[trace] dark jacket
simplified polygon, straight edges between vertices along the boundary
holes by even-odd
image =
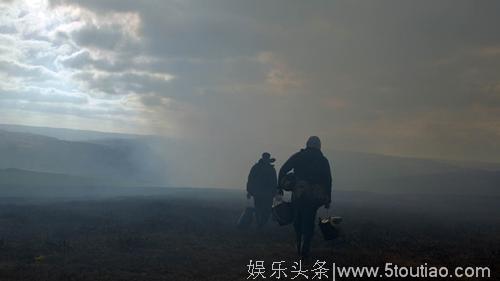
[[[260,195],[274,196],[277,191],[277,180],[276,171],[273,165],[260,159],[256,164],[252,167],[248,177],[247,186],[247,192],[253,196],[262,196]]]
[[[317,184],[327,189],[331,201],[332,178],[329,161],[322,154],[321,150],[314,148],[306,148],[294,154],[284,163],[279,172],[279,182],[289,172],[293,170],[297,180],[303,180],[311,184]]]

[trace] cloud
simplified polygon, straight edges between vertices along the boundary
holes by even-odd
[[[122,39],[122,35],[120,32],[116,32],[113,28],[105,29],[94,27],[87,28],[89,27],[78,30],[72,34],[73,38],[78,45],[85,47],[93,47],[103,49],[112,49],[116,48],[119,43]]]
[[[13,106],[26,112],[35,110],[39,114],[67,114],[69,119],[77,115],[95,119],[97,127],[102,118],[114,119],[113,115],[119,115],[135,123],[147,110],[143,107],[120,101],[122,99],[127,100],[131,96],[143,94],[154,94],[166,83],[174,77],[170,74],[158,71],[153,71],[136,58],[141,58],[139,37],[140,19],[136,12],[116,12],[100,13],[75,5],[49,6],[48,1],[19,1],[3,5],[0,15],[3,28],[0,28],[0,41],[3,45],[0,49],[0,77],[4,78],[0,86],[2,105],[6,107]],[[19,116],[20,123],[24,117]]]
[[[108,94],[109,95],[132,94],[157,93],[167,86],[169,81],[174,78],[170,75],[162,73],[157,73],[136,71],[116,72],[88,71],[81,71],[74,74],[73,79],[81,82],[84,86],[84,88],[92,92]]]
[[[81,106],[73,113],[93,112],[89,104],[99,101],[110,107],[110,112],[127,112],[119,118],[129,118],[127,129],[147,130],[179,138],[199,140],[211,148],[233,144],[247,147],[248,153],[285,143],[301,144],[308,135],[318,134],[324,138],[325,147],[397,154],[497,161],[492,140],[498,141],[499,81],[498,77],[500,36],[495,27],[500,24],[497,2],[443,1],[433,3],[390,0],[373,2],[349,1],[304,2],[300,1],[204,1],[56,0],[11,3],[1,12],[0,39],[0,57],[3,74],[14,80],[0,84],[5,89],[14,89],[14,84],[56,90],[66,93],[84,93],[89,101],[72,107]],[[99,118],[113,118],[104,113]]]
[[[25,102],[33,102],[54,103],[58,104],[62,103],[79,105],[80,104],[85,104],[89,102],[88,96],[80,93],[69,93],[63,92],[57,89],[29,87],[21,89],[12,89],[8,90],[4,89],[1,91],[0,100],[11,100]]]

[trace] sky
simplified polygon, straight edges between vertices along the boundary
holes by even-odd
[[[278,145],[302,146],[309,135],[319,135],[326,148],[436,158],[500,162],[500,22],[498,1],[400,1],[226,1],[38,0],[26,1],[0,0],[0,123],[4,123],[159,135],[213,147],[236,147],[230,157],[238,157],[238,147],[251,152],[269,150]]]

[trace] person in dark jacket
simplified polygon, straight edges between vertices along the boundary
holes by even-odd
[[[297,182],[292,192],[292,203],[294,211],[294,227],[296,235],[297,250],[300,258],[307,258],[310,251],[311,241],[313,236],[317,210],[322,204],[326,209],[330,208],[332,179],[329,161],[321,152],[321,140],[316,136],[311,136],[306,143],[306,148],[301,150],[290,157],[281,168],[279,174],[279,182],[281,183],[284,177],[293,170]]]
[[[248,177],[247,188],[247,198],[254,197],[254,204],[256,212],[256,216],[257,226],[260,228],[266,224],[270,216],[272,209],[273,199],[277,191],[277,180],[276,171],[273,164],[275,161],[268,152],[264,152],[261,159],[252,167]]]

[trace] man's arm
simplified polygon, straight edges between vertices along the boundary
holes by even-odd
[[[326,166],[327,170],[326,168],[327,180],[327,185],[329,189],[330,193],[332,189],[332,177],[331,168],[330,164],[328,160],[326,160]]]
[[[279,193],[280,193],[280,190],[278,185],[276,169],[275,169],[273,165],[272,170],[272,185],[275,190],[274,189],[274,194]]]
[[[248,199],[250,196],[248,196],[249,195],[253,195],[255,183],[256,171],[256,166],[254,165],[251,169],[249,174],[248,177],[246,191],[247,189],[247,195]]]
[[[332,184],[332,180],[331,167],[329,163],[328,159],[325,158],[325,172],[324,170],[325,175],[326,185],[328,196],[328,200],[326,204],[325,203],[325,208],[329,208],[331,201]]]
[[[294,169],[295,165],[296,160],[297,162],[297,157],[298,153],[297,153],[293,155],[283,164],[283,165],[280,169],[278,177],[278,182],[279,184],[285,175],[293,169]]]
[[[275,186],[279,185],[278,184],[276,171],[273,167],[273,181]]]

